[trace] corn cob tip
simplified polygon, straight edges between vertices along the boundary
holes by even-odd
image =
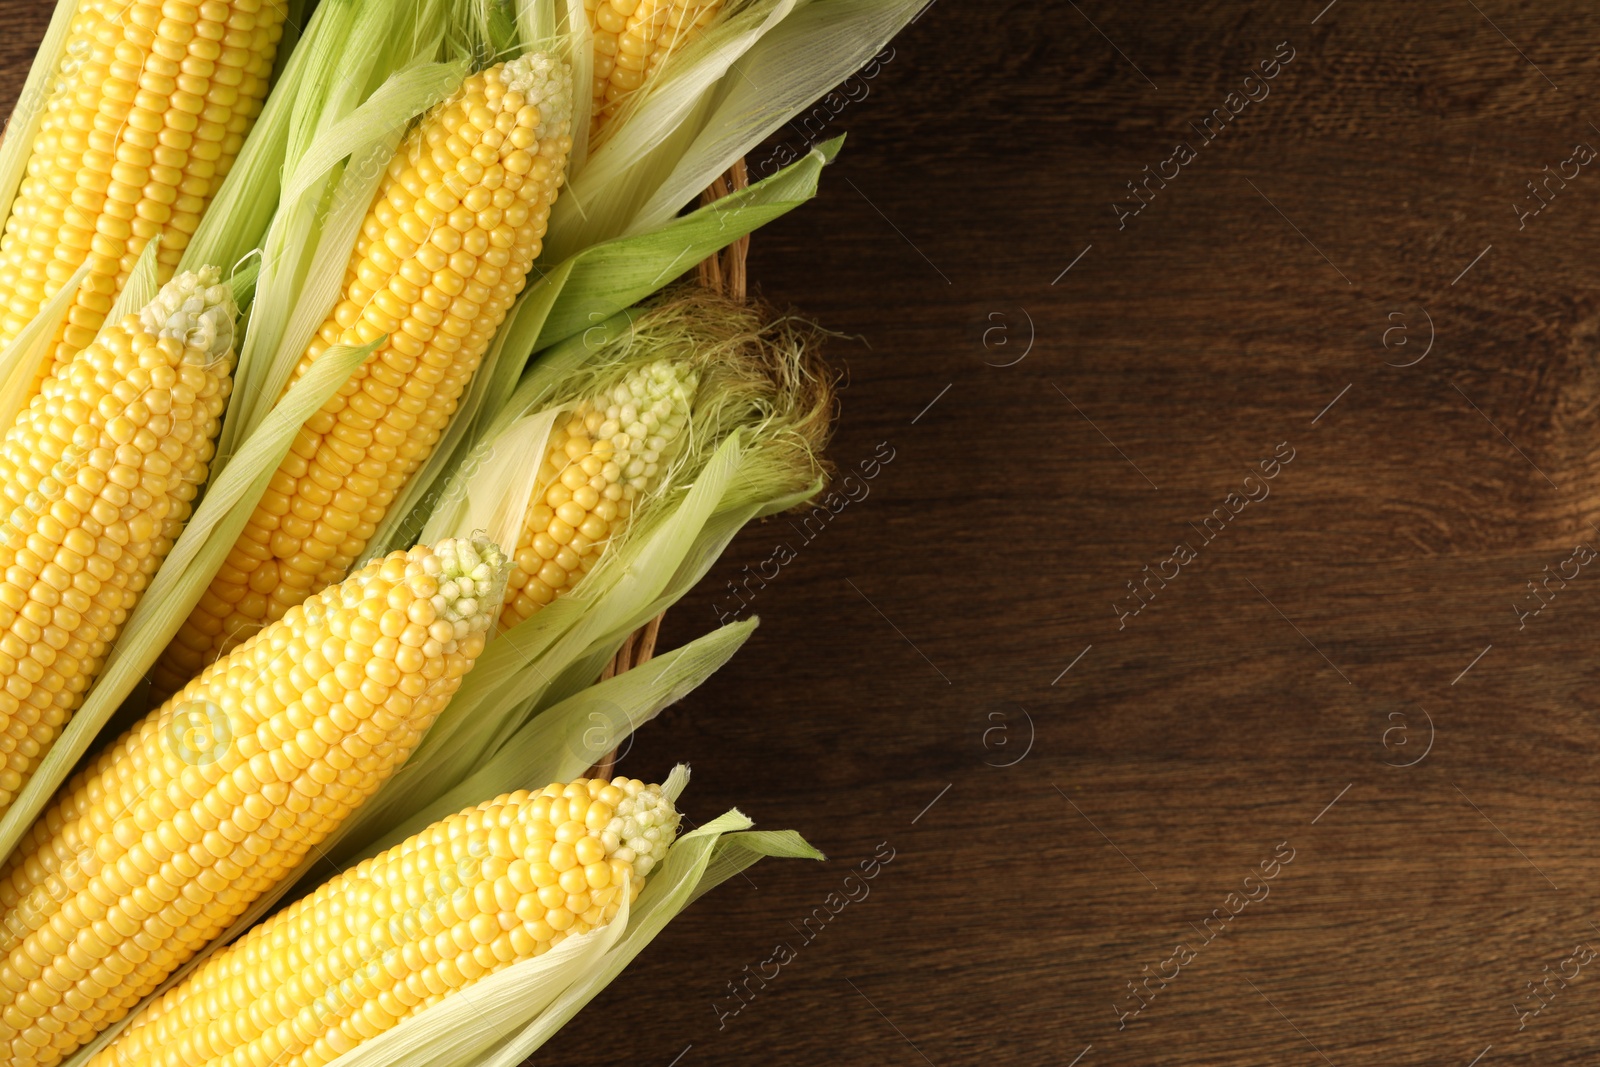
[[[234,323],[238,310],[229,287],[220,283],[220,268],[204,265],[197,271],[187,271],[179,274],[161,288],[157,295],[139,314],[140,323],[147,331],[160,337],[177,340],[189,350],[204,358],[197,360],[208,365],[226,357],[233,347]]]
[[[469,538],[446,538],[436,543],[424,563],[425,569],[438,580],[438,590],[432,597],[434,608],[439,616],[469,633],[486,632],[497,616],[506,584],[509,566],[506,554],[483,534],[475,534]]]
[[[644,494],[652,488],[663,465],[669,463],[689,422],[694,398],[699,384],[699,370],[685,363],[663,357],[630,374],[612,390],[600,436],[610,438],[619,459],[626,457],[623,472],[628,486],[637,494]]]
[[[631,863],[634,876],[642,879],[664,858],[676,835],[680,816],[664,787],[618,777],[611,783],[625,792],[628,796],[616,805],[613,816],[600,836],[608,857]]]
[[[509,88],[524,95],[527,105],[539,108],[540,123],[535,132],[536,139],[542,140],[568,132],[572,110],[572,81],[570,67],[566,62],[546,52],[530,52],[508,61],[501,72],[501,80]]]

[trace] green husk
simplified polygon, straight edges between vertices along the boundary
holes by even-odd
[[[871,60],[897,32],[923,8],[928,0],[809,0],[747,50],[718,83],[708,102],[707,114],[692,130],[687,122],[673,137],[688,140],[683,147],[672,146],[672,164],[632,215],[626,233],[648,231],[676,215],[682,206],[764,139]],[[628,181],[638,181],[642,193],[650,184],[630,173]],[[645,166],[654,172],[658,162],[653,156]]]
[[[608,121],[597,144],[591,144],[583,168],[574,170],[565,204],[558,202],[552,213],[546,244],[550,257],[560,259],[598,241],[633,232],[633,212],[640,199],[677,161],[689,135],[684,126],[692,130],[735,60],[793,11],[801,0],[745,0],[726,4],[717,20],[697,39],[688,43]],[[786,119],[782,112],[768,112],[762,103],[758,114]],[[717,176],[714,172],[699,186],[703,188]]]
[[[571,46],[572,54],[570,58],[574,86],[591,86],[593,78],[593,42],[585,0],[559,0],[562,6],[560,17],[562,29]],[[569,168],[574,174],[584,166],[588,151],[588,136],[592,112],[592,93],[579,91],[574,94],[572,117],[572,145]]]
[[[742,155],[869,60],[924,6],[927,0],[752,0],[734,5],[697,40],[692,42],[614,118],[599,146],[591,146],[584,167],[575,170],[568,191],[553,209],[545,254],[555,261],[606,238],[649,232],[667,221]]]
[[[533,718],[456,786],[344,861],[357,862],[400,842],[437,821],[494,795],[578,777],[666,707],[680,700],[728,661],[752,634],[759,620],[754,618],[725,625],[688,644],[574,694]]]

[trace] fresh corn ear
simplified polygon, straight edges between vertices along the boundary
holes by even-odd
[[[107,749],[66,786],[21,842],[0,876],[0,1060],[13,1067],[49,1067],[118,1019],[281,879],[403,762],[481,653],[505,579],[505,557],[489,542],[451,541],[389,555],[308,600],[211,667]]]
[[[521,622],[577,583],[599,558],[614,531],[621,529],[641,497],[655,488],[682,443],[699,377],[696,368],[661,358],[629,373],[615,386],[578,404],[569,414],[557,417],[517,538],[500,625],[505,630]]]
[[[625,899],[631,902],[674,839],[680,817],[662,787],[620,777],[610,782],[585,779],[507,794],[450,817],[340,875],[254,929],[145,1008],[109,1046],[89,1061],[90,1067],[205,1067],[225,1064],[318,1067],[493,974],[612,921]]]
[[[387,169],[351,257],[342,297],[295,369],[296,379],[330,346],[387,339],[334,397],[306,422],[220,571],[157,665],[154,677],[157,692],[172,692],[214,659],[311,594],[343,578],[412,472],[427,460],[540,249],[548,215],[562,182],[570,142],[570,78],[565,64],[543,53],[531,53],[472,76],[408,135]]]
[[[264,99],[286,8],[277,0],[79,0],[27,167],[0,238],[0,347],[9,344],[86,259],[91,266],[39,371],[39,380],[60,369],[94,338],[146,243],[160,234],[160,279],[170,278],[209,201],[227,173]]]
[[[596,139],[627,102],[666,62],[672,54],[696,38],[717,16],[725,0],[585,0],[593,41],[593,96],[590,139]]]
[[[0,811],[15,798],[95,679],[118,630],[181,531],[207,470],[231,382],[234,304],[215,267],[174,278],[142,312],[108,328],[45,383],[0,443],[0,497],[6,510],[0,529]]]
[[[461,454],[458,473],[444,487],[421,533],[424,540],[485,529],[511,552],[513,562],[500,627],[512,628],[575,587],[636,522],[635,514],[684,489],[729,435],[742,428],[759,467],[774,481],[759,490],[779,497],[814,482],[824,471],[818,455],[827,435],[833,398],[807,331],[793,320],[685,286],[572,343],[560,346],[535,368],[476,445]],[[542,459],[536,467],[526,463],[530,449]]]

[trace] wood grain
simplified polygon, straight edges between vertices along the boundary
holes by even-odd
[[[850,471],[887,444],[894,457],[810,540],[782,519],[745,532],[703,587],[666,618],[663,648],[703,633],[739,603],[728,590],[786,542],[798,557],[745,597],[764,625],[735,662],[638,736],[619,769],[650,778],[687,759],[696,771],[687,806],[697,822],[737,804],[763,826],[800,828],[833,859],[762,865],[689,910],[534,1062],[616,1064],[1466,1064],[1592,1064],[1600,1050],[1600,966],[1583,969],[1522,1027],[1515,1007],[1580,946],[1597,946],[1594,723],[1600,575],[1589,565],[1520,629],[1516,606],[1583,541],[1600,549],[1596,241],[1600,174],[1589,164],[1520,229],[1514,203],[1596,131],[1600,25],[1575,2],[1240,3],[963,6],[942,0],[920,18],[840,114],[779,131],[768,150],[848,128],[852,136],[816,202],[755,236],[750,273],[763,294],[845,334],[830,350],[849,375],[833,457]],[[1120,230],[1112,205],[1224,101],[1285,41],[1295,57]],[[3,0],[0,85],[14,92],[48,7]],[[1196,552],[1120,629],[1116,605],[1183,542]],[[1238,904],[1277,847],[1294,856],[1212,940],[1195,927]],[[1269,487],[1208,542],[1194,527],[1246,485]],[[1193,955],[1134,1019],[1128,984],[1172,968],[1176,944]],[[839,906],[858,864],[893,849],[860,900]],[[1295,457],[1269,482],[1245,478],[1283,442]],[[774,978],[750,979],[782,942],[795,952]]]

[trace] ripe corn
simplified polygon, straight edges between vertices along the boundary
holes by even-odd
[[[715,19],[723,5],[723,0],[585,0],[593,41],[593,99],[590,136],[596,138],[632,93],[638,90],[676,51],[696,38]]]
[[[564,63],[537,52],[473,75],[407,137],[383,178],[349,263],[343,296],[298,365],[296,379],[330,346],[388,339],[329,402],[306,422],[222,568],[156,667],[156,691],[171,692],[211,661],[315,591],[340,580],[362,552],[395,496],[430,454],[537,256],[570,149],[570,75]]]
[[[110,328],[47,381],[0,443],[0,686],[0,812],[14,800],[92,683],[119,628],[183,527],[207,470],[231,381],[233,324],[236,308],[215,267],[175,278],[139,313]]]
[[[611,921],[626,891],[631,901],[673,839],[679,817],[660,787],[620,777],[612,781],[584,780],[507,794],[446,819],[327,883],[244,936],[146,1008],[113,1043],[90,1061],[90,1067],[318,1067],[492,973],[541,954],[563,940]]]
[[[40,370],[40,381],[92,341],[147,241],[160,233],[159,279],[169,279],[207,204],[229,170],[264,99],[285,12],[282,0],[78,0],[62,61],[50,91],[28,165],[0,239],[0,347],[10,342],[87,258],[92,265]]]
[[[11,1067],[49,1067],[125,1013],[289,871],[399,766],[449,699],[483,648],[504,579],[505,557],[487,541],[450,540],[391,554],[303,603],[209,669],[133,728],[73,779],[26,835],[0,875],[0,1059]]]
[[[594,565],[613,533],[621,528],[641,496],[655,487],[685,435],[699,374],[681,363],[662,358],[632,372],[608,392],[580,403],[553,431],[520,532],[500,620],[502,630],[518,624],[570,588]]]

